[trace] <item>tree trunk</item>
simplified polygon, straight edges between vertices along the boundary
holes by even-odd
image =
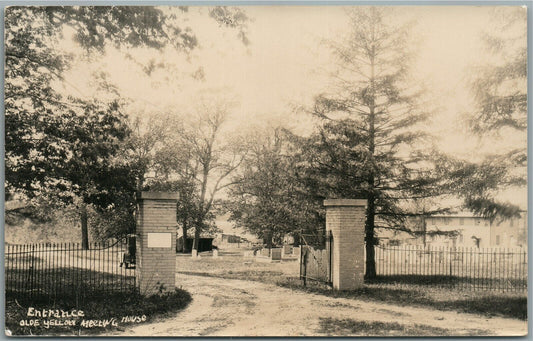
[[[82,248],[86,250],[89,249],[88,228],[88,217],[87,208],[85,203],[83,203],[80,208],[81,231],[82,237]]]
[[[136,189],[138,193],[142,192],[144,184],[144,173],[142,174],[140,174],[136,181]]]
[[[368,179],[368,184],[370,188],[367,198],[368,199],[365,227],[366,267],[365,279],[372,279],[376,277],[376,270],[374,248],[374,237],[375,215],[375,199],[374,195],[375,183],[375,175],[372,171]],[[376,106],[375,101],[376,97],[375,88],[375,47],[373,44],[371,50],[369,57],[370,61],[370,87],[369,110],[369,125],[368,129],[369,133],[369,153],[372,161],[374,161],[375,149],[375,136]],[[372,41],[375,37],[374,25],[372,26]]]
[[[187,232],[188,228],[186,223],[184,222],[182,226],[182,234],[183,246],[182,251],[183,253],[187,253],[188,252],[187,245]]]
[[[270,250],[272,247],[272,242],[273,234],[271,230],[269,230],[266,235],[266,240],[267,248]]]
[[[199,207],[195,229],[195,235],[193,245],[193,250],[198,250],[198,246],[200,237],[200,233],[203,227],[203,223],[206,215],[210,208],[207,208],[204,213],[204,207],[207,188],[208,177],[209,173],[209,162],[204,166],[203,175],[199,204]]]
[[[376,269],[374,249],[375,238],[374,237],[375,210],[375,205],[374,201],[373,194],[371,194],[368,199],[367,208],[367,216],[365,224],[365,237],[366,259],[366,268],[365,279],[374,279],[376,276]]]

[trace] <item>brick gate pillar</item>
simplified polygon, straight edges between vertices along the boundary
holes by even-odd
[[[326,231],[331,231],[333,236],[332,279],[334,289],[341,290],[350,290],[362,287],[364,283],[364,265],[365,261],[364,256],[364,231],[367,199],[331,199],[323,201],[326,208]]]
[[[141,192],[137,199],[136,254],[136,274],[137,286],[142,294],[154,294],[162,287],[164,291],[173,291],[176,285],[176,256],[175,252],[176,244],[176,202],[178,198],[178,193],[162,192]]]

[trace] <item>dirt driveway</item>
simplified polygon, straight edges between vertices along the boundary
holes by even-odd
[[[177,283],[192,293],[193,301],[186,309],[175,316],[156,323],[135,326],[125,332],[113,335],[128,336],[311,336],[384,335],[382,330],[375,334],[369,328],[358,330],[342,328],[347,325],[369,325],[376,327],[395,326],[390,335],[407,335],[413,330],[423,330],[425,335],[497,335],[504,336],[527,334],[527,322],[513,319],[501,318],[487,318],[476,315],[420,308],[405,307],[341,298],[334,298],[291,290],[273,285],[256,282],[177,274]]]

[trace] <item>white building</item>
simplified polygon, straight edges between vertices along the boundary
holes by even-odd
[[[379,230],[378,237],[380,240],[380,244],[396,246],[401,245],[418,245],[422,244],[440,247],[509,248],[518,248],[527,249],[527,212],[522,210],[520,218],[516,218],[504,220],[495,219],[492,223],[489,219],[477,216],[470,212],[463,212],[455,214],[440,215],[436,215],[425,218],[425,236],[418,236],[399,231],[383,230]],[[410,229],[414,230],[423,231],[423,220],[412,220]]]
[[[510,248],[527,248],[527,212],[523,211],[520,218],[515,218],[501,221],[497,219],[491,223],[489,219],[477,216],[469,212],[456,214],[444,215],[437,215],[426,218],[426,230],[428,234],[426,237],[426,244],[434,246],[461,247],[466,247],[487,248],[491,247]],[[438,235],[438,232],[451,232],[447,235]]]
[[[515,218],[503,221],[495,220],[491,225],[491,246],[507,248],[514,248],[518,247],[527,249],[528,241],[527,230],[528,232],[528,216],[527,211],[523,211],[520,218]]]
[[[471,213],[459,213],[461,214],[437,215],[426,218],[426,244],[434,246],[459,247],[476,247],[483,248],[490,247],[491,236],[490,227],[490,223],[489,219],[475,216]],[[439,235],[439,232],[451,233],[447,235]]]

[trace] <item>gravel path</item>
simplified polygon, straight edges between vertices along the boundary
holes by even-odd
[[[193,298],[192,302],[186,309],[175,316],[156,323],[138,325],[124,332],[112,334],[123,336],[305,336],[364,335],[368,336],[368,332],[348,333],[341,331],[323,330],[321,323],[322,318],[344,319],[371,322],[397,323],[408,328],[419,326],[445,329],[447,335],[457,336],[478,335],[511,336],[525,335],[527,331],[527,322],[508,318],[487,318],[476,315],[423,308],[403,307],[390,304],[367,302],[351,299],[329,297],[301,292],[252,281],[235,280],[178,274],[177,283],[190,292]]]

